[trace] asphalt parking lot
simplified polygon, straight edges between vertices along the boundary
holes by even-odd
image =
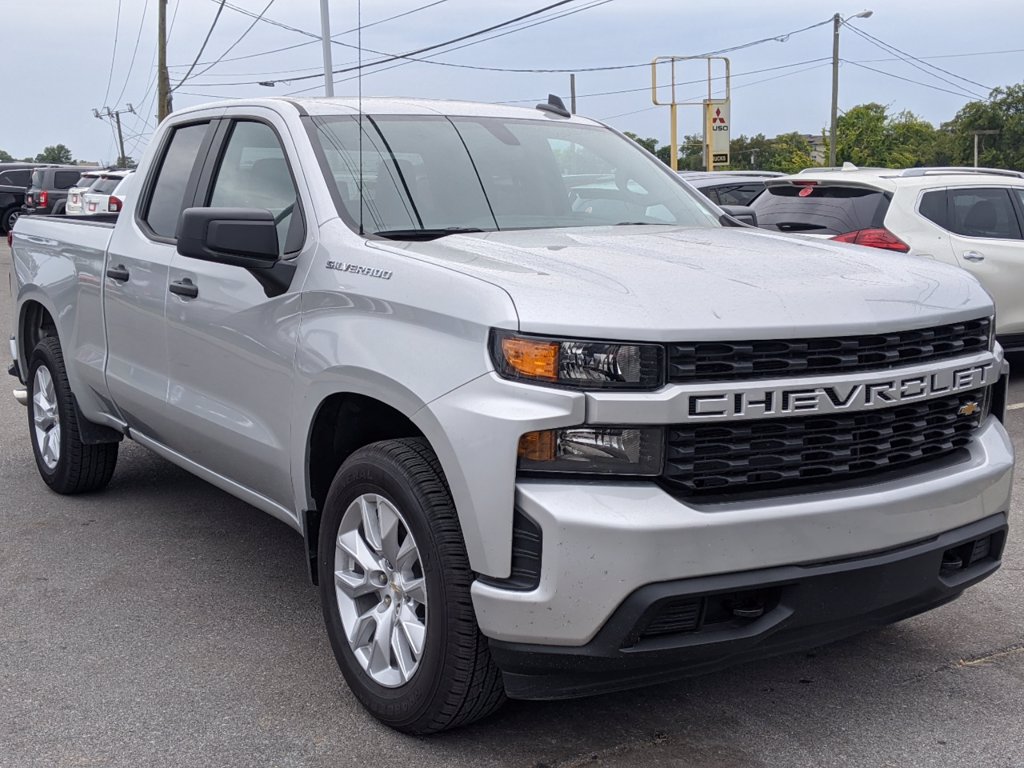
[[[0,766],[454,766],[628,766],[705,768],[827,766],[1024,766],[1024,526],[1019,473],[1003,570],[953,603],[920,617],[826,647],[655,688],[566,703],[511,703],[495,717],[465,729],[423,740],[388,731],[360,709],[338,672],[323,629],[318,600],[304,570],[301,539],[293,530],[130,443],[123,444],[117,471],[106,493],[68,499],[50,493],[38,477],[31,454],[24,409],[10,397],[11,379],[0,392]],[[1024,409],[1013,409],[1007,420],[1019,453],[1024,455]],[[0,311],[6,339],[12,304],[5,286],[0,292]],[[1024,403],[1023,375],[1012,385],[1010,403]],[[0,245],[0,274],[7,274],[10,254]]]

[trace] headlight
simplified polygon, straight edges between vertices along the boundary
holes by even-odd
[[[492,358],[499,374],[505,378],[586,389],[617,389],[650,390],[659,388],[663,383],[662,349],[659,345],[577,340],[555,339],[546,337],[521,335],[496,330],[492,332],[491,348]]]
[[[518,468],[521,472],[575,473],[609,475],[659,475],[662,470],[664,431],[660,428],[575,427],[526,433],[520,439],[518,451]]]

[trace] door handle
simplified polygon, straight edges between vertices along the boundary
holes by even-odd
[[[106,274],[107,277],[121,282],[125,282],[129,280],[129,271],[121,264],[107,269]]]
[[[968,261],[973,262],[979,262],[983,261],[985,257],[982,254],[975,251],[967,251],[963,253],[963,258]]]
[[[178,281],[172,281],[169,286],[169,291],[174,294],[189,298],[196,298],[198,295],[198,288],[188,277]]]

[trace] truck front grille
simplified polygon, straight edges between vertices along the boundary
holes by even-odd
[[[964,408],[971,413],[960,413],[962,407],[983,402],[986,391],[982,390],[903,404],[883,409],[840,415],[795,417],[668,427],[664,481],[670,487],[688,496],[713,496],[779,489],[795,489],[823,482],[832,483],[850,478],[863,478],[908,465],[945,456],[968,445],[983,416],[980,408]]]
[[[927,362],[988,350],[990,342],[990,318],[978,319],[924,329],[898,331],[873,335],[776,340],[675,343],[668,345],[668,379],[670,383],[685,383],[836,374],[889,368],[893,366]]]

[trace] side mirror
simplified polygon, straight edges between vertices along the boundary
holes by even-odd
[[[277,231],[273,215],[269,210],[238,208],[196,208],[184,209],[178,226],[177,250],[182,256],[252,269],[271,269],[279,261],[279,247]]]
[[[719,207],[732,219],[746,225],[757,227],[758,223],[756,212],[750,206],[732,205],[720,205]],[[728,226],[737,226],[731,222],[722,221],[723,225]]]

